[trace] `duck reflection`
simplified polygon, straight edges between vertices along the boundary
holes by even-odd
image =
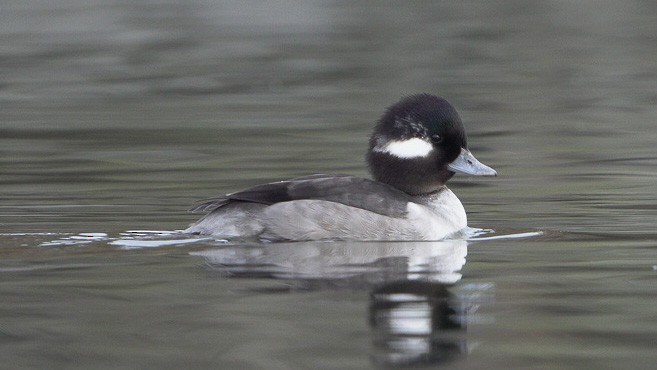
[[[467,242],[460,240],[452,241],[428,242],[330,242],[278,243],[228,246],[223,248],[192,253],[202,256],[213,269],[237,277],[268,277],[293,281],[296,289],[319,289],[336,285],[354,289],[370,288],[375,284],[401,280],[421,280],[439,283],[453,284],[461,278],[460,270],[465,263],[467,252]]]
[[[372,360],[378,365],[401,366],[439,363],[453,360],[467,353],[467,342],[464,333],[467,324],[472,318],[487,286],[483,285],[457,284],[462,276],[460,272],[466,260],[468,242],[461,240],[434,242],[332,242],[282,243],[227,246],[223,248],[193,253],[202,256],[212,268],[230,276],[242,277],[283,279],[294,290],[343,289],[366,290],[370,292],[369,322],[372,329]]]

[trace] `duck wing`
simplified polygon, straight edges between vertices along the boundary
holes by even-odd
[[[238,192],[204,200],[192,208],[191,212],[211,212],[232,202],[240,201],[270,205],[277,203],[306,199],[330,201],[392,217],[400,217],[406,214],[407,204],[414,200],[411,196],[389,185],[363,178],[347,175],[335,175],[317,174],[288,180],[258,185]]]

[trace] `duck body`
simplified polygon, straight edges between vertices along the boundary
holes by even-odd
[[[364,240],[440,240],[467,227],[467,217],[461,201],[444,185],[457,171],[473,175],[496,175],[495,170],[478,162],[467,149],[466,135],[457,111],[443,98],[427,94],[409,96],[390,107],[378,122],[371,137],[367,158],[373,180],[353,176],[317,174],[288,180],[259,185],[237,192],[202,201],[192,211],[209,213],[183,232],[229,239],[256,239],[272,241],[292,241],[329,239]]]
[[[291,180],[260,185],[243,191],[212,199],[198,205],[192,210],[209,212],[204,218],[186,230],[186,232],[223,238],[257,238],[267,240],[310,240],[333,239],[372,240],[438,240],[467,226],[465,210],[456,196],[445,186],[430,194],[412,196],[386,184],[363,178],[345,175],[324,175],[320,174]]]

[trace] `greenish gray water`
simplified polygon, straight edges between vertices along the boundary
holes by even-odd
[[[139,1],[4,2],[0,9],[0,311],[0,357],[7,368],[366,368],[393,364],[451,368],[651,369],[656,361],[657,316],[654,307],[657,290],[657,159],[654,130],[657,114],[657,5],[651,1],[509,2],[405,3],[293,1],[258,4],[190,2]],[[465,205],[472,228],[494,229],[467,242],[417,243],[307,243],[247,245],[184,239],[153,230],[179,230],[197,218],[185,211],[197,200],[259,183],[319,172],[366,175],[363,156],[370,129],[385,107],[406,94],[429,91],[446,97],[461,111],[474,155],[500,172],[496,179],[456,177],[449,184]],[[518,238],[495,238],[539,231],[544,234]]]

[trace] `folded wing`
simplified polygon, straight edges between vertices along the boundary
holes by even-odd
[[[277,203],[306,199],[329,201],[370,211],[382,215],[394,217],[402,217],[406,212],[408,202],[413,200],[411,196],[386,184],[363,178],[347,175],[333,175],[317,174],[289,180],[258,185],[238,192],[202,201],[192,208],[192,212],[211,212],[232,202],[246,202],[270,205]]]

